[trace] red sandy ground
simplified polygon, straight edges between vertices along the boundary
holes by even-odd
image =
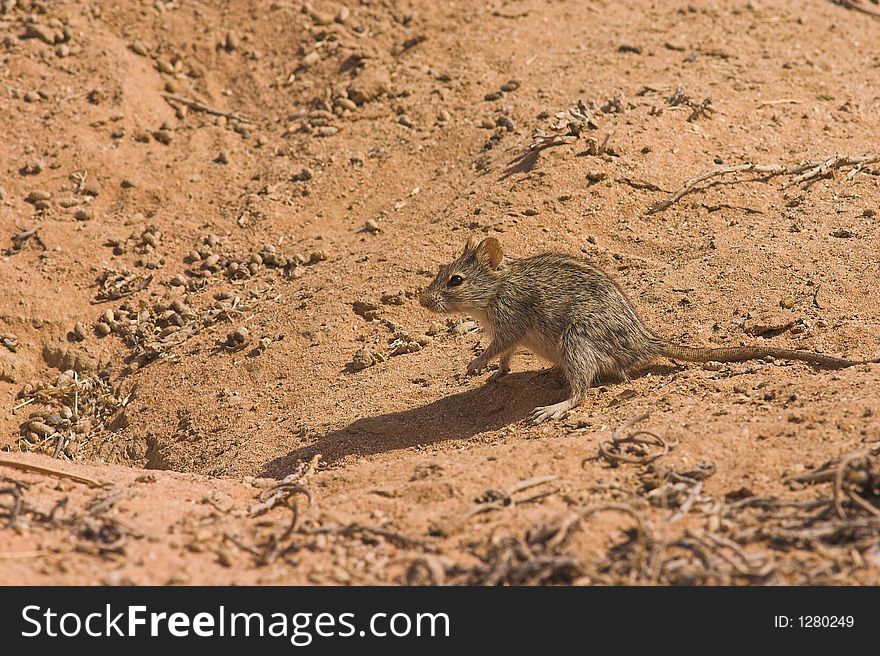
[[[790,491],[783,478],[880,441],[880,365],[824,371],[793,363],[726,365],[722,372],[667,363],[627,382],[608,381],[565,419],[533,428],[522,421],[534,407],[563,398],[563,385],[530,354],[517,359],[511,376],[496,386],[463,374],[483,335],[441,329],[424,348],[354,372],[349,364],[362,347],[387,355],[396,329],[421,336],[439,319],[419,307],[414,295],[471,235],[496,237],[516,257],[552,249],[588,257],[619,280],[654,330],[676,342],[703,345],[767,344],[859,358],[880,356],[878,304],[880,177],[869,168],[849,180],[842,170],[807,187],[739,177],[684,197],[663,213],[645,210],[668,195],[621,181],[645,181],[667,191],[719,164],[783,163],[876,152],[880,94],[880,21],[824,1],[614,2],[610,1],[424,2],[345,0],[349,16],[335,21],[344,3],[255,2],[20,2],[0,17],[2,199],[0,206],[0,332],[18,336],[17,350],[0,347],[0,445],[17,451],[22,424],[39,403],[12,410],[24,385],[57,378],[44,352],[56,345],[108,371],[112,382],[135,392],[122,420],[91,434],[72,459],[11,452],[2,456],[112,483],[109,492],[69,480],[0,466],[0,476],[20,482],[28,507],[46,512],[68,497],[54,524],[31,512],[0,531],[0,583],[397,583],[425,552],[449,566],[472,567],[494,543],[556,521],[586,503],[627,502],[672,538],[704,524],[700,515],[667,526],[671,513],[642,499],[645,467],[595,460],[599,442],[630,417],[649,411],[643,426],[673,445],[662,466],[681,471],[707,461],[716,467],[701,493],[711,499],[737,493],[805,500],[821,494],[811,487]],[[223,290],[239,296],[245,308],[233,323],[272,341],[261,354],[218,348],[234,325],[218,322],[134,372],[126,364],[132,350],[116,335],[100,338],[90,330],[102,312],[123,302],[94,303],[104,269],[141,272],[155,264],[151,286],[125,299],[135,307],[177,297],[202,310]],[[218,253],[245,258],[270,243],[288,257],[322,251],[327,259],[287,271],[265,268],[244,281],[211,274],[202,290],[186,292],[169,281],[192,268],[184,259],[209,233],[219,237]],[[260,492],[318,453],[323,457],[299,500],[299,547],[267,564],[248,550],[287,528],[291,512],[280,507],[258,518],[246,514]],[[633,524],[624,514],[601,514],[562,549],[579,565],[578,582],[602,581],[601,567]],[[594,103],[597,126],[576,141],[525,157],[534,130],[580,99]],[[387,91],[330,120],[337,133],[321,137],[308,116],[386,70]],[[539,475],[556,478],[519,495],[547,492],[538,500],[464,518],[481,495]],[[848,552],[822,573],[830,583],[880,583],[877,551]],[[824,561],[810,550],[778,552],[756,546],[779,566],[768,582],[798,582]],[[166,90],[248,117],[245,127],[193,109],[178,117]],[[115,255],[106,242],[139,235],[150,224],[163,233],[153,252]],[[69,28],[68,52],[24,34],[27,23]],[[691,110],[666,101],[680,84],[693,99],[711,98],[713,113],[688,121]],[[24,199],[35,189],[52,193],[51,207],[40,213]],[[588,140],[607,137],[615,156],[587,155]],[[11,236],[37,226],[40,237],[13,251]],[[378,526],[413,543],[366,532],[325,527]],[[352,304],[377,304],[380,319],[368,322]],[[510,79],[521,84],[495,101],[483,99]],[[90,329],[81,343],[67,337],[77,321]],[[91,196],[70,176],[77,171],[97,186]],[[155,61],[180,62],[176,73],[161,72]],[[600,109],[619,92],[621,111]],[[77,222],[72,214],[85,205],[93,218]],[[56,202],[68,195],[80,202],[68,210]],[[238,36],[234,49],[223,47],[230,29]],[[166,124],[168,145],[151,136]],[[401,304],[381,303],[399,290]],[[38,160],[40,173],[21,172]]]

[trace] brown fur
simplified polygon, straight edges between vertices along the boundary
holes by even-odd
[[[822,367],[848,367],[859,363],[807,351],[754,347],[702,348],[673,345],[659,337],[646,327],[623,290],[603,271],[581,259],[562,254],[548,253],[522,259],[505,257],[498,239],[488,237],[478,244],[472,239],[457,259],[441,268],[434,280],[421,295],[420,303],[434,312],[465,312],[474,316],[492,339],[483,353],[468,365],[468,374],[478,374],[494,358],[500,358],[499,368],[493,379],[507,374],[515,348],[522,346],[560,367],[571,389],[570,398],[560,403],[535,409],[530,418],[535,423],[557,417],[579,404],[597,377],[605,375],[618,377],[661,356],[679,360],[736,362],[768,356],[805,361]]]

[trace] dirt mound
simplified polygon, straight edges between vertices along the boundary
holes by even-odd
[[[0,443],[14,460],[86,476],[104,487],[0,465],[0,557],[16,559],[1,581],[178,583],[331,582],[661,582],[665,583],[878,582],[876,445],[880,437],[880,365],[832,371],[779,361],[679,366],[663,362],[629,381],[606,381],[566,419],[533,428],[522,421],[534,407],[563,398],[563,382],[528,354],[499,385],[463,373],[485,338],[470,318],[429,315],[415,295],[472,235],[495,236],[514,257],[553,249],[586,257],[619,280],[653,330],[676,343],[712,346],[762,344],[862,359],[880,356],[876,283],[880,170],[875,154],[880,68],[876,44],[880,21],[829,2],[667,3],[565,2],[423,3],[419,2],[95,3],[0,2],[0,71],[4,84],[0,256]],[[618,441],[642,426],[658,440],[610,442],[619,426],[647,411],[649,418],[617,434]],[[733,169],[684,187],[706,171]]]

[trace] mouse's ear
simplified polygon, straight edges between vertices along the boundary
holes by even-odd
[[[464,249],[464,254],[472,253],[476,251],[478,245],[478,241],[476,236],[471,236],[466,243]]]
[[[476,248],[476,255],[479,262],[492,269],[497,269],[501,262],[503,257],[503,252],[499,241],[496,238],[490,237],[483,240]]]

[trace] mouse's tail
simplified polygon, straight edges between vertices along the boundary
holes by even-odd
[[[826,355],[809,351],[769,347],[730,347],[710,348],[679,346],[661,340],[658,346],[657,355],[676,360],[703,362],[715,361],[720,362],[740,362],[768,357],[782,359],[803,361],[823,368],[843,368],[878,360],[864,361],[855,361]]]

